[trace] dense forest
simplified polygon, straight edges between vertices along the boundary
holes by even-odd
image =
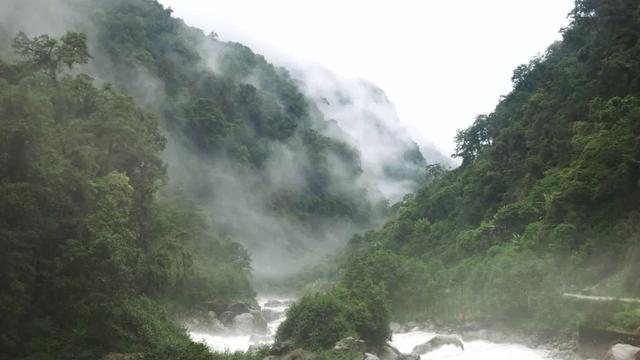
[[[502,98],[492,113],[478,116],[469,128],[457,132],[455,155],[462,164],[453,170],[439,153],[421,150],[397,124],[397,116],[383,91],[364,81],[350,83],[323,72],[327,86],[314,85],[306,74],[277,67],[242,44],[226,42],[188,26],[155,0],[10,1],[0,16],[0,340],[0,359],[97,359],[110,352],[143,353],[149,359],[262,359],[261,354],[216,354],[190,340],[176,316],[212,301],[242,301],[255,306],[255,283],[279,279],[290,292],[301,286],[307,294],[291,307],[276,335],[276,347],[286,343],[322,353],[349,335],[364,340],[368,349],[380,350],[390,338],[389,321],[426,320],[446,325],[476,322],[556,336],[573,334],[578,326],[589,324],[640,333],[640,309],[636,306],[592,306],[564,294],[640,297],[640,32],[640,3],[630,0],[577,0],[561,39],[540,56],[513,71],[513,90]]]
[[[350,255],[343,277],[347,279],[367,277],[386,287],[394,314],[399,317],[417,316],[449,322],[477,320],[542,331],[573,331],[583,322],[596,321],[628,331],[639,331],[640,313],[633,307],[616,307],[617,316],[598,316],[599,310],[566,299],[562,294],[584,292],[595,295],[636,297],[640,294],[640,112],[640,6],[637,1],[601,1],[579,0],[571,15],[571,24],[562,31],[563,39],[549,47],[546,53],[519,67],[513,73],[513,91],[503,97],[492,113],[478,116],[469,128],[459,131],[455,156],[462,160],[461,166],[449,172],[433,165],[428,171],[436,180],[394,206],[394,217],[380,229],[355,236],[350,243]]]
[[[93,359],[109,352],[145,352],[153,358],[192,358],[213,356],[202,345],[194,345],[172,316],[214,300],[255,302],[252,278],[293,271],[313,258],[337,249],[348,237],[379,222],[388,212],[388,201],[378,187],[384,181],[409,182],[408,192],[420,183],[424,158],[409,137],[395,136],[390,148],[398,155],[383,160],[398,170],[374,179],[360,164],[361,148],[340,128],[340,119],[330,121],[285,69],[276,67],[241,44],[223,42],[186,25],[154,0],[79,1],[68,0],[51,2],[19,1],[3,4],[0,26],[0,189],[2,259],[0,307],[0,358]],[[43,19],[45,11],[55,15]]]

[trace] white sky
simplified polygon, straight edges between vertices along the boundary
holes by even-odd
[[[514,68],[542,52],[554,41],[560,39],[559,29],[568,24],[567,15],[573,7],[572,0],[322,0],[159,0],[163,5],[172,7],[175,15],[208,33],[214,29],[222,39],[244,43],[277,65],[292,61],[319,64],[343,76],[366,79],[380,86],[395,104],[401,119],[413,138],[420,144],[433,143],[447,156],[453,152],[455,131],[471,124],[476,115],[492,111],[500,97],[511,90],[510,78]]]

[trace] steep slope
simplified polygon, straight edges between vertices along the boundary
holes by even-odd
[[[457,156],[463,159],[461,168],[446,172],[433,168],[436,181],[420,190],[413,198],[398,205],[394,218],[377,231],[354,237],[351,244],[354,257],[347,267],[347,278],[370,277],[386,282],[397,312],[411,310],[431,318],[503,321],[520,326],[533,322],[537,327],[570,329],[583,319],[584,313],[574,313],[579,307],[562,298],[561,293],[599,284],[598,292],[611,295],[639,296],[640,291],[640,132],[640,5],[638,1],[581,1],[576,2],[571,25],[563,31],[563,40],[551,46],[544,55],[516,69],[513,76],[514,90],[502,99],[492,114],[479,116],[472,126],[457,134]],[[634,331],[640,324],[637,315],[617,324]]]
[[[245,244],[250,250],[258,273],[272,276],[293,271],[302,265],[342,246],[349,237],[378,223],[386,214],[386,199],[379,195],[385,179],[368,176],[371,162],[367,157],[364,170],[360,159],[365,145],[347,141],[342,125],[327,120],[327,112],[306,97],[284,69],[278,68],[240,44],[221,42],[213,35],[208,36],[172,17],[171,12],[153,0],[126,0],[92,1],[60,0],[43,5],[38,1],[9,1],[0,32],[5,39],[0,47],[5,49],[9,39],[20,30],[32,35],[45,32],[54,34],[73,29],[87,33],[90,52],[94,58],[84,70],[133,96],[139,104],[160,115],[161,125],[169,141],[163,157],[168,164],[168,183],[182,189],[183,194],[202,207],[224,234]],[[406,142],[387,144],[387,150],[407,155],[395,158],[384,171],[406,190],[420,177],[421,157],[418,148]],[[50,11],[57,16],[43,16],[44,11]]]
[[[68,33],[59,39],[43,36],[32,39],[21,33],[12,43],[20,60],[10,63],[0,62],[0,243],[3,250],[0,255],[0,359],[95,359],[111,351],[143,351],[155,358],[191,358],[208,353],[204,347],[191,343],[184,332],[170,321],[160,304],[165,301],[184,306],[204,301],[214,295],[221,298],[250,300],[255,296],[249,283],[250,268],[248,254],[240,245],[221,238],[193,205],[175,193],[157,194],[166,173],[160,154],[167,142],[160,132],[156,116],[137,107],[132,98],[109,87],[98,88],[87,74],[72,75],[64,71],[89,60],[84,34]]]
[[[425,181],[425,167],[427,162],[422,154],[425,153],[429,162],[447,164],[451,162],[434,148],[419,148],[403,127],[394,107],[382,89],[364,80],[343,79],[325,69],[315,66],[299,66],[292,71],[292,76],[299,80],[303,91],[329,120],[336,122],[338,127],[347,135],[344,140],[360,151],[362,161],[363,177],[368,183],[369,192],[379,191],[383,197],[394,203],[408,193],[416,191]]]

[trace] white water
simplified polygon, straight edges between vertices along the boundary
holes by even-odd
[[[465,351],[451,345],[446,345],[434,351],[428,353],[421,356],[421,360],[434,360],[439,359],[456,360],[460,359],[487,360],[532,360],[553,359],[546,353],[548,351],[532,349],[523,345],[515,344],[499,344],[481,340],[464,342]],[[410,353],[414,346],[424,343],[437,334],[436,333],[421,331],[413,331],[405,333],[394,333],[391,344],[403,353]]]
[[[190,332],[189,334],[194,341],[204,343],[214,351],[223,352],[227,351],[232,352],[240,351],[245,352],[251,345],[260,344],[272,343],[278,326],[285,320],[285,313],[288,306],[281,306],[269,307],[264,305],[270,300],[285,301],[291,300],[290,298],[278,297],[270,296],[272,297],[258,297],[258,303],[262,310],[267,309],[281,313],[281,316],[275,320],[268,322],[268,331],[267,335],[251,334],[223,333],[214,333]]]
[[[441,359],[454,360],[536,360],[554,360],[545,350],[534,349],[518,344],[499,344],[481,340],[464,342],[465,349],[464,351],[454,346],[444,346],[434,351],[421,356],[421,360],[437,360]],[[287,306],[269,307],[263,306],[270,300],[291,300],[283,297],[259,297],[258,302],[262,309],[267,309],[283,313],[279,318],[268,323],[268,331],[267,338],[252,338],[252,334],[230,334],[226,333],[210,334],[191,332],[190,336],[196,341],[204,343],[213,350],[222,352],[227,351],[233,352],[238,351],[246,351],[251,344],[268,343],[272,342],[277,328],[284,320],[284,316]],[[404,333],[394,333],[391,344],[403,353],[410,353],[414,346],[424,343],[437,334],[423,331],[411,331]]]

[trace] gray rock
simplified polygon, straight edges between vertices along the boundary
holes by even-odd
[[[234,313],[230,311],[225,311],[219,316],[219,320],[226,326],[230,326],[233,325],[233,321],[235,317],[237,314]]]
[[[283,312],[276,311],[271,309],[263,309],[262,311],[262,315],[264,319],[268,322],[276,320],[280,318],[284,315]]]
[[[365,353],[364,355],[364,359],[362,360],[379,360],[381,359],[377,356],[373,354],[369,353]]]
[[[464,345],[461,339],[456,335],[436,335],[426,342],[422,344],[418,345],[413,348],[412,353],[413,354],[421,355],[435,350],[445,345],[453,345],[458,347],[464,351]]]
[[[380,351],[379,350],[378,356],[380,360],[399,360],[399,358],[402,354],[395,348],[394,347],[389,345],[384,345]]]
[[[254,320],[254,331],[257,333],[262,334],[266,334],[268,331],[268,323],[266,319],[264,317],[261,311],[257,310],[250,312],[253,316]]]
[[[209,301],[206,305],[208,311],[214,311],[217,315],[221,314],[226,311],[227,311],[227,303],[221,300],[211,300],[213,301]]]
[[[253,309],[248,305],[239,301],[228,306],[227,311],[230,311],[237,315],[243,314],[246,313],[250,313]]]
[[[347,337],[340,340],[335,344],[332,350],[333,351],[338,353],[343,352],[347,352],[364,353],[365,349],[365,341],[351,337]]]
[[[420,360],[420,356],[415,354],[400,354],[397,359],[398,360]]]
[[[391,331],[395,333],[400,332],[402,332],[402,325],[398,323],[395,322],[391,322],[389,325]]]
[[[209,319],[207,326],[207,331],[215,333],[216,332],[221,332],[225,330],[225,326],[224,325],[221,321],[216,318],[212,318],[214,319]]]
[[[255,317],[250,313],[241,313],[243,314],[236,315],[233,319],[233,327],[237,330],[243,332],[250,333],[254,331]]]
[[[268,300],[264,305],[264,307],[269,307],[274,308],[272,307],[288,306],[292,304],[292,301],[290,300],[279,300],[271,299],[273,300]]]
[[[271,347],[270,354],[271,355],[282,355],[292,350],[294,345],[292,341],[288,340],[283,341],[274,343]]]
[[[605,360],[640,360],[640,348],[631,345],[625,344],[616,344],[608,351],[605,357]]]

